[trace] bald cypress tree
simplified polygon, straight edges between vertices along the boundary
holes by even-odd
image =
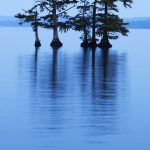
[[[98,45],[99,47],[104,48],[108,48],[112,46],[109,41],[109,39],[116,39],[119,37],[119,33],[120,34],[124,36],[127,36],[128,30],[126,27],[127,23],[125,23],[123,19],[122,19],[116,14],[119,12],[118,7],[118,2],[122,2],[125,7],[130,7],[132,2],[132,0],[100,0],[98,4],[100,5],[102,12],[98,13],[98,26],[96,34],[102,37],[100,43]]]
[[[44,20],[43,27],[48,29],[52,29],[53,31],[53,37],[52,41],[50,45],[53,47],[61,47],[63,45],[59,38],[58,33],[58,28],[62,31],[66,31],[68,30],[68,26],[66,22],[69,16],[67,14],[68,11],[75,6],[76,0],[44,0],[37,0],[36,3],[36,8],[38,5],[43,13],[44,11],[44,16],[42,17]],[[71,6],[68,8],[69,5],[73,5]],[[45,14],[46,12],[46,16]]]
[[[74,17],[70,17],[69,21],[70,21],[71,28],[76,31],[82,32],[82,34],[80,38],[83,42],[81,43],[81,47],[88,47],[91,40],[91,31],[90,31],[92,27],[92,13],[90,4],[88,0],[80,0],[79,5],[77,7],[78,13]]]
[[[34,8],[32,8],[28,10],[24,10],[23,13],[19,13],[16,15],[14,16],[20,20],[20,23],[19,24],[21,25],[25,23],[30,23],[35,34],[35,47],[40,47],[41,45],[41,41],[40,43],[38,32],[38,28],[41,24],[41,18],[39,17],[39,13],[36,8],[32,7]]]

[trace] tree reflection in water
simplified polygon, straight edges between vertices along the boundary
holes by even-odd
[[[51,142],[46,144],[50,146],[59,146],[58,142],[66,143],[70,137],[80,144],[84,141],[89,142],[101,142],[103,135],[113,135],[119,133],[119,125],[122,112],[126,106],[124,105],[125,91],[127,91],[126,83],[126,54],[119,54],[114,50],[109,50],[91,49],[82,49],[78,52],[68,53],[60,49],[52,49],[51,51],[46,53],[36,50],[35,54],[29,57],[21,58],[24,60],[21,64],[24,73],[28,78],[27,79],[29,84],[25,88],[29,88],[30,95],[29,100],[31,104],[31,114],[33,122],[33,129],[36,134],[44,135],[44,141],[48,136],[51,140]]]

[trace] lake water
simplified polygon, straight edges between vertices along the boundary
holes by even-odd
[[[107,53],[98,48],[95,50],[88,49],[84,50],[79,46],[80,41],[78,38],[80,33],[69,32],[60,36],[65,45],[58,50],[50,48],[49,43],[51,39],[51,32],[44,30],[40,30],[40,37],[42,42],[42,46],[39,50],[35,50],[33,44],[34,40],[34,36],[30,28],[0,28],[0,120],[0,150],[92,150],[146,150],[150,149],[150,71],[150,30],[131,30],[129,37],[121,38],[116,41],[112,41],[113,47]]]

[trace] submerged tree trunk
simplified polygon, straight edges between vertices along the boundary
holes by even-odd
[[[35,47],[40,47],[41,45],[38,34],[38,27],[36,25],[35,30]]]
[[[103,36],[100,43],[98,45],[99,47],[104,48],[109,48],[113,46],[110,44],[108,36],[108,32],[106,31],[104,31]]]
[[[37,19],[38,14],[36,10],[35,15],[35,21],[34,19],[35,23],[34,21],[35,25],[34,27],[35,35],[35,47],[40,47],[41,45],[38,34],[38,30]]]
[[[84,39],[82,43],[81,42],[81,47],[88,47],[89,46],[88,39],[88,35],[87,30],[85,25],[84,30]]]
[[[96,39],[96,12],[97,14],[96,9],[97,0],[94,1],[93,10],[93,14],[92,19],[93,17],[92,22],[92,38],[90,43],[90,47],[96,47],[97,46]]]
[[[108,33],[107,29],[104,29],[103,34],[101,41],[98,45],[99,47],[104,48],[108,48],[112,47],[112,46],[109,41],[108,34]],[[105,20],[106,20],[104,25],[107,25],[108,11],[108,4],[109,3],[105,2]]]
[[[61,47],[62,45],[62,44],[59,39],[58,34],[58,28],[57,24],[58,16],[57,18],[56,6],[57,8],[55,0],[53,2],[53,39],[50,45],[53,47]]]
[[[83,26],[84,38],[82,44],[81,42],[81,47],[85,47],[85,48],[89,46],[88,36],[88,32],[86,26],[87,26],[86,22],[87,24],[85,14],[86,14],[86,10],[84,8],[83,15],[84,24],[83,22],[84,25]],[[85,6],[85,1],[84,4]]]

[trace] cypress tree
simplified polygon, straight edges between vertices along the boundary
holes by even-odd
[[[112,46],[109,41],[109,39],[117,39],[119,37],[119,33],[120,34],[124,36],[127,36],[128,30],[126,27],[127,23],[125,23],[123,19],[122,19],[116,14],[119,12],[118,7],[117,5],[119,1],[123,3],[125,7],[130,7],[132,2],[132,0],[102,0],[98,3],[101,7],[101,9],[103,12],[102,14],[101,12],[97,14],[98,16],[98,26],[96,34],[99,36],[103,37],[98,45],[98,46],[102,48],[108,48],[112,47]]]
[[[91,37],[90,33],[91,33],[90,31],[92,26],[91,25],[92,21],[91,20],[92,13],[90,4],[88,0],[80,0],[78,7],[77,5],[78,14],[76,16],[72,17],[69,18],[70,23],[73,30],[81,32],[83,32],[83,33],[80,38],[83,42],[81,43],[81,47],[88,47],[89,45],[90,40],[91,42]]]
[[[42,12],[47,12],[47,14],[42,17],[44,20],[43,27],[45,28],[52,29],[53,31],[53,37],[52,41],[50,45],[53,47],[61,47],[63,45],[60,40],[58,34],[58,28],[62,31],[67,31],[68,29],[67,20],[69,16],[67,15],[67,11],[68,11],[74,7],[76,2],[76,0],[44,0],[38,0],[36,1],[37,5],[35,6],[39,6]],[[67,6],[72,4],[74,5],[69,8]]]
[[[41,45],[41,41],[40,43],[38,32],[38,28],[41,24],[41,20],[39,16],[39,14],[36,8],[34,7],[28,10],[24,10],[24,11],[23,13],[19,13],[16,15],[14,16],[20,20],[20,23],[19,24],[21,25],[25,23],[30,23],[32,27],[34,32],[35,32],[35,47],[40,47]]]

